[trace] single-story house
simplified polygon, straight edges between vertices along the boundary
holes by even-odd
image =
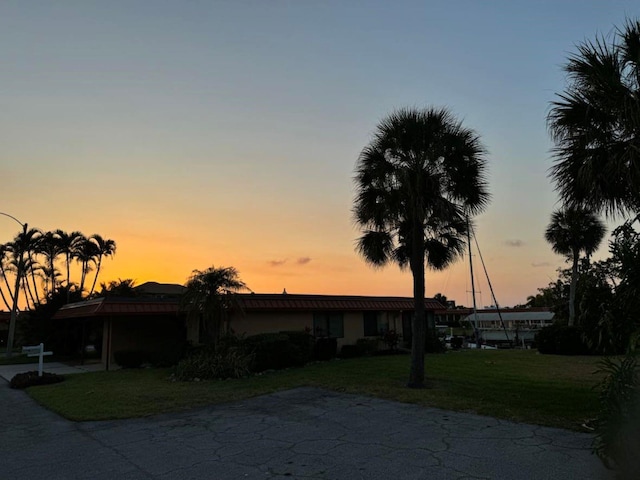
[[[307,331],[317,337],[332,337],[337,339],[338,347],[347,344],[354,344],[359,338],[376,337],[388,330],[395,330],[407,342],[411,337],[411,319],[413,315],[413,297],[386,297],[329,295],[265,294],[236,294],[238,307],[231,312],[224,329],[242,335],[288,331]],[[150,296],[126,298],[112,297],[101,298],[65,305],[54,315],[54,321],[73,323],[77,326],[83,324],[82,343],[87,344],[89,332],[101,342],[102,361],[106,369],[110,369],[115,363],[114,353],[120,350],[140,349],[149,351],[167,348],[173,342],[187,341],[195,344],[200,343],[200,323],[189,319],[180,309],[180,296],[171,295],[164,298]],[[435,326],[434,312],[443,306],[433,299],[425,299],[428,325]]]
[[[76,337],[72,340],[81,347],[83,353],[85,346],[91,344],[101,352],[101,361],[108,371],[115,363],[115,352],[130,350],[161,351],[171,348],[177,343],[186,340],[186,331],[184,318],[179,311],[179,300],[171,298],[133,297],[104,297],[65,305],[53,316],[53,321],[59,322],[61,329],[65,329]]]

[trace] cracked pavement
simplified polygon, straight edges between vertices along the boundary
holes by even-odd
[[[299,388],[228,404],[217,405],[190,411],[136,419],[79,423],[68,421],[39,406],[25,393],[0,385],[0,463],[5,478],[63,480],[80,479],[102,480],[165,479],[354,479],[460,480],[483,479],[607,479],[612,477],[590,451],[591,435],[467,414],[311,388]]]

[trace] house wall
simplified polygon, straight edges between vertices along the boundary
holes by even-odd
[[[313,328],[313,312],[245,312],[244,315],[233,316],[230,321],[229,326],[236,334],[248,336],[263,333],[271,333],[283,331],[303,331],[307,329],[311,332]],[[344,337],[337,339],[338,347],[349,344],[355,344],[357,340],[364,337],[364,316],[362,311],[356,312],[343,312],[343,323]],[[400,312],[383,312],[383,316],[388,320],[389,328],[401,333],[402,329]]]

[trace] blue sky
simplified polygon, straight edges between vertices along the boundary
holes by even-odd
[[[478,131],[489,151],[491,205],[476,221],[478,238],[501,304],[516,304],[549,282],[563,262],[545,243],[542,235],[557,200],[546,172],[551,164],[545,118],[554,95],[565,87],[562,66],[578,42],[607,34],[640,11],[636,1],[458,1],[438,2],[228,1],[78,1],[40,2],[4,1],[0,6],[0,171],[4,181],[0,209],[38,228],[97,232],[118,242],[117,256],[105,266],[104,280],[117,277],[182,283],[192,269],[234,264],[250,287],[259,292],[337,293],[411,295],[411,277],[392,266],[376,272],[358,258],[352,246],[357,234],[351,216],[354,162],[382,117],[398,106],[448,106],[467,126]],[[427,273],[427,294],[439,292],[468,304],[468,277],[463,262],[448,271]],[[9,219],[0,223],[0,233],[7,241],[16,231]]]

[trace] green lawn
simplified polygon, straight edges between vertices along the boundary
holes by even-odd
[[[83,421],[134,417],[187,409],[205,405],[227,402],[299,386],[311,386],[460,411],[465,411],[530,423],[580,430],[583,420],[594,417],[597,406],[597,394],[592,388],[599,378],[593,373],[597,368],[598,357],[573,357],[541,355],[533,351],[509,350],[497,351],[484,350],[452,352],[442,355],[429,355],[425,358],[429,388],[420,390],[409,389],[404,386],[408,378],[409,356],[370,357],[311,364],[303,368],[291,369],[237,380],[190,382],[171,381],[171,369],[148,369],[90,373],[68,376],[65,382],[50,386],[32,387],[27,392],[43,405],[72,420]]]

